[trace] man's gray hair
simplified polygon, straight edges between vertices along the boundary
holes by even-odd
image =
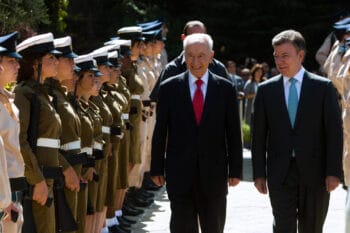
[[[272,40],[272,45],[273,47],[286,43],[291,43],[298,51],[302,50],[306,51],[306,45],[305,40],[301,33],[297,31],[290,29],[291,30],[286,30],[281,32],[275,36],[274,37]]]
[[[183,42],[183,46],[184,50],[185,50],[188,44],[197,43],[202,43],[204,42],[208,44],[210,52],[211,51],[213,50],[213,40],[210,35],[202,33],[195,33],[187,36],[186,37]]]

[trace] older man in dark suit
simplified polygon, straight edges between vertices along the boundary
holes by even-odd
[[[267,194],[267,182],[274,218],[273,233],[296,233],[298,228],[298,233],[321,233],[328,208],[330,193],[337,187],[342,176],[342,151],[343,139],[341,114],[335,88],[329,80],[310,73],[301,66],[305,56],[305,40],[299,32],[292,30],[287,30],[276,35],[272,41],[276,66],[281,74],[268,80],[259,86],[255,101],[255,105],[252,148],[253,168],[255,185],[259,192]]]
[[[226,211],[226,198],[228,185],[235,186],[240,182],[242,167],[242,150],[239,115],[237,106],[236,91],[231,82],[208,71],[208,67],[213,57],[212,40],[210,35],[199,33],[188,36],[184,41],[185,58],[188,71],[165,81],[161,83],[158,101],[157,118],[152,144],[152,150],[151,173],[153,181],[158,185],[163,185],[165,176],[172,211],[170,229],[172,233],[193,233],[198,232],[198,217],[202,233],[222,233],[224,228]]]

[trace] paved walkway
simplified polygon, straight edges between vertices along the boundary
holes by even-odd
[[[259,194],[252,182],[250,152],[245,150],[244,157],[244,181],[242,182],[236,187],[229,189],[229,194],[227,197],[227,216],[225,229],[225,233],[268,233],[272,232],[272,215],[268,196]],[[164,188],[156,193],[156,199],[154,203],[149,209],[145,210],[145,214],[140,219],[139,223],[133,226],[133,233],[169,233],[168,224],[169,226],[170,213],[170,209],[165,188]],[[328,214],[324,228],[324,233],[344,233],[344,208],[346,192],[339,186],[331,195],[330,205]]]

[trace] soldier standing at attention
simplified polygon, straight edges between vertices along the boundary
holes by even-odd
[[[0,73],[0,137],[2,137],[4,145],[4,153],[0,150],[0,154],[5,156],[7,161],[2,164],[6,167],[1,168],[2,172],[6,172],[6,174],[1,174],[2,178],[7,178],[6,183],[10,180],[12,196],[12,201],[5,211],[7,215],[5,220],[0,222],[0,231],[8,233],[16,233],[21,231],[23,222],[22,200],[23,192],[26,188],[26,181],[24,175],[24,162],[20,151],[19,138],[19,132],[18,111],[17,107],[13,104],[14,95],[5,89],[6,84],[15,82],[18,74],[19,66],[18,60],[22,58],[16,51],[16,41],[18,33],[14,31],[13,33],[0,37],[0,46],[6,49],[5,51],[0,51],[0,65],[3,69]],[[12,219],[11,212],[15,212],[19,215],[17,219]],[[6,188],[1,186],[1,192],[6,191]]]
[[[20,66],[18,77],[18,84],[15,89],[15,103],[19,110],[20,132],[20,145],[25,164],[25,175],[29,184],[33,186],[32,207],[28,212],[33,215],[34,223],[37,233],[56,233],[55,209],[53,204],[46,206],[45,205],[49,197],[53,197],[53,177],[46,178],[43,173],[44,168],[49,167],[56,167],[60,166],[59,153],[61,129],[61,121],[57,113],[51,103],[48,95],[43,85],[46,78],[57,76],[58,59],[54,56],[62,54],[54,48],[52,33],[46,33],[29,38],[25,40],[17,46],[17,50],[24,57],[20,62]],[[24,225],[23,229],[27,229]]]

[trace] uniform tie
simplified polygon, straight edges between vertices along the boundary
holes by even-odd
[[[288,110],[290,121],[293,128],[294,126],[297,110],[298,104],[298,97],[297,90],[295,84],[297,80],[294,78],[290,78],[289,82],[290,82],[289,92],[288,101]]]
[[[199,79],[195,81],[197,87],[194,94],[193,101],[193,107],[197,124],[198,126],[200,123],[200,122],[203,110],[204,100],[203,93],[201,89],[201,84],[202,86],[203,82],[201,79]]]

